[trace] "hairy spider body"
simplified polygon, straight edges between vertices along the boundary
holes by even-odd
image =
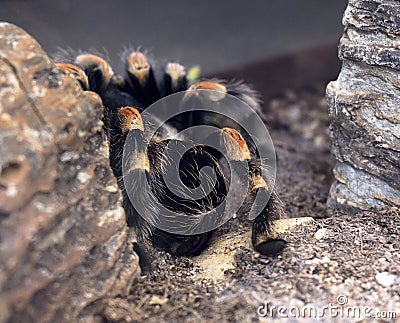
[[[257,92],[247,85],[239,81],[203,80],[189,86],[184,66],[177,63],[167,63],[159,74],[154,72],[154,65],[145,54],[139,51],[127,50],[122,55],[126,77],[117,76],[104,58],[97,54],[81,52],[68,52],[69,57],[59,62],[57,66],[74,76],[85,90],[90,90],[99,94],[104,104],[104,129],[110,144],[110,165],[121,189],[127,224],[138,242],[133,247],[139,253],[141,270],[150,275],[152,271],[151,258],[153,246],[175,255],[197,256],[206,248],[215,230],[192,230],[193,234],[172,233],[157,226],[160,215],[172,213],[182,217],[187,228],[198,229],[200,225],[213,228],[215,223],[225,218],[229,212],[224,202],[230,189],[234,194],[247,193],[242,204],[238,205],[239,213],[252,214],[252,244],[258,252],[268,255],[279,253],[285,246],[286,242],[278,238],[272,223],[284,213],[282,204],[268,178],[268,172],[264,170],[252,137],[236,122],[222,114],[205,111],[193,111],[182,113],[162,126],[152,138],[147,138],[152,122],[143,124],[141,113],[149,106],[162,97],[185,90],[181,104],[194,105],[203,100],[200,90],[213,90],[207,97],[217,107],[222,104],[227,95],[232,95],[252,108],[239,116],[247,119],[252,112],[261,115],[261,100]],[[178,135],[181,130],[203,124],[220,128],[217,132],[209,137],[204,144],[196,145]],[[169,172],[176,167],[179,181],[174,184]],[[211,142],[218,142],[222,148],[222,152],[210,146]],[[214,181],[202,170],[211,169],[215,177]],[[221,211],[213,217],[207,214],[219,207]],[[200,187],[203,195],[190,195]],[[267,205],[259,203],[269,198]]]
[[[168,139],[150,145],[148,149],[150,165],[150,172],[152,177],[153,189],[161,204],[172,211],[181,214],[185,214],[188,218],[188,225],[194,226],[198,225],[196,218],[204,214],[213,210],[223,202],[227,193],[227,189],[224,176],[220,167],[216,159],[207,147],[199,145],[191,149],[189,143],[182,140]],[[214,230],[198,234],[186,235],[174,234],[155,228],[152,238],[154,245],[171,253],[177,255],[198,255],[206,248]],[[165,181],[165,178],[169,178],[168,171],[175,167],[179,170],[179,180],[181,184],[180,188],[182,192],[172,192]],[[210,167],[216,175],[216,179],[215,183],[204,180],[202,181],[200,172],[205,167]],[[200,187],[202,185],[202,194],[200,198],[191,195],[185,189],[191,190]],[[214,227],[214,222],[212,223],[206,218],[202,224],[203,226]],[[214,217],[211,221],[219,221],[223,215],[223,208],[219,213],[216,219]],[[179,151],[186,151],[183,155],[179,157]]]
[[[221,203],[226,195],[225,180],[217,160],[203,147],[196,146],[192,148],[189,143],[179,140],[169,139],[155,142],[151,142],[146,153],[146,148],[144,129],[139,112],[131,107],[120,108],[119,128],[129,131],[130,139],[128,143],[127,161],[124,176],[120,178],[119,184],[123,192],[123,206],[126,212],[128,226],[133,229],[137,237],[137,247],[140,252],[148,254],[150,240],[154,246],[176,255],[197,255],[206,248],[212,235],[212,231],[204,233],[189,235],[175,234],[156,228],[152,224],[162,210],[161,205],[171,211],[187,217],[187,226],[194,226],[199,225],[198,217],[212,210]],[[211,167],[217,175],[216,183],[207,182],[203,190],[207,194],[196,199],[186,194],[182,196],[170,190],[164,179],[165,173],[177,166],[182,186],[192,189],[198,187],[202,182],[200,172],[202,168],[207,166]],[[151,266],[148,259],[144,259],[141,265],[143,271],[147,271]],[[151,194],[144,194],[143,189],[151,187]],[[175,154],[180,151],[184,151],[183,157]],[[138,210],[138,205],[145,205],[146,207]],[[122,167],[120,162],[117,167]]]

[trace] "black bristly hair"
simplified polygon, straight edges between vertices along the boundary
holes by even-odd
[[[181,158],[176,158],[173,151],[182,149],[186,150],[189,145],[184,140],[167,139],[162,141],[151,144],[148,151],[152,177],[152,181],[155,194],[162,205],[171,210],[180,214],[185,214],[188,218],[188,225],[200,215],[212,210],[222,203],[225,198],[227,193],[227,189],[224,176],[217,161],[204,146],[200,145],[193,148],[189,148]],[[198,234],[188,235],[174,234],[155,228],[152,240],[154,245],[172,254],[190,256],[199,254],[207,247],[213,231]],[[179,171],[183,186],[192,189],[200,185],[199,176],[200,169],[206,166],[211,167],[217,176],[216,186],[205,189],[210,192],[204,197],[200,199],[187,198],[178,196],[169,190],[164,180],[165,173],[168,166],[173,164],[175,161],[179,161]],[[168,153],[166,151],[168,145]]]

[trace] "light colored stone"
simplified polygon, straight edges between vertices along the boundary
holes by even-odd
[[[229,233],[211,241],[210,247],[203,251],[201,255],[193,258],[195,266],[201,270],[196,276],[197,279],[206,278],[210,278],[216,281],[221,281],[225,278],[224,271],[235,268],[234,263],[236,254],[239,247],[242,246],[251,249],[253,248],[251,242],[251,232],[247,232],[240,235]],[[316,220],[310,217],[305,217],[301,218],[293,218],[276,220],[273,224],[275,231],[280,234],[289,232],[299,225],[306,225]],[[255,258],[259,258],[259,254],[256,254]]]
[[[36,41],[24,31],[12,24],[0,23],[0,238],[0,321],[77,321],[80,314],[91,304],[103,298],[126,294],[135,278],[139,276],[138,258],[133,251],[123,210],[120,204],[121,195],[109,165],[109,160],[104,153],[105,137],[102,131],[102,103],[98,96],[83,91],[75,80],[56,68]]]
[[[400,287],[400,277],[392,274],[390,274],[387,272],[382,272],[377,274],[376,274],[375,278],[377,282],[381,285],[385,287],[389,287],[396,283],[398,283]]]
[[[328,229],[324,228],[319,229],[314,235],[314,237],[316,240],[320,240],[322,239],[327,235],[328,231]]]
[[[334,170],[336,180],[331,187],[328,204],[331,213],[340,210],[354,213],[360,210],[381,209],[400,205],[400,26],[400,3],[396,1],[372,0],[349,0],[343,19],[345,30],[339,44],[339,57],[344,62],[337,80],[328,84],[326,94],[330,109],[331,123],[332,151],[337,160],[337,164]]]

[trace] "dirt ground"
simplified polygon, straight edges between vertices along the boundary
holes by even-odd
[[[382,212],[364,212],[354,216],[339,214],[328,218],[325,204],[330,185],[333,181],[332,170],[335,162],[329,152],[328,109],[324,99],[324,87],[320,86],[295,92],[290,90],[265,104],[266,121],[275,146],[278,160],[277,187],[279,195],[285,204],[288,218],[304,218],[289,223],[289,229],[283,228],[285,221],[280,224],[283,238],[288,241],[288,246],[281,255],[273,257],[262,256],[252,249],[250,241],[251,224],[243,219],[232,219],[221,228],[209,247],[202,255],[193,258],[175,257],[163,252],[158,252],[158,269],[156,282],[143,277],[135,283],[128,298],[110,299],[98,305],[98,321],[146,321],[150,322],[213,321],[257,322],[271,319],[301,321],[308,317],[328,322],[380,321],[394,322],[393,315],[400,321],[400,210],[393,209]],[[313,309],[304,312],[304,305]]]

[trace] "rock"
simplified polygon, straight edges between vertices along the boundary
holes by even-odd
[[[328,231],[328,229],[324,228],[319,229],[314,235],[314,237],[316,240],[320,240],[322,239],[327,235]]]
[[[274,224],[274,229],[277,233],[281,234],[283,233],[287,233],[293,230],[295,227],[301,225],[305,225],[314,222],[314,218],[310,217],[297,217],[295,218],[291,218],[276,220]]]
[[[336,179],[331,188],[328,203],[331,214],[340,209],[354,214],[360,210],[383,209],[400,205],[400,37],[400,2],[379,0],[350,0],[343,19],[345,30],[339,46],[339,57],[343,62],[342,69],[337,80],[328,84],[326,93],[330,109],[331,123],[332,151],[337,160],[334,173]]]
[[[0,23],[0,247],[0,321],[76,321],[88,305],[100,299],[126,293],[139,273],[137,257],[133,252],[125,221],[125,215],[120,203],[121,196],[108,162],[108,151],[101,121],[102,105],[100,98],[92,92],[83,92],[77,81],[56,68],[36,41],[24,31],[12,24]]]
[[[381,272],[375,275],[375,277],[376,281],[381,285],[385,287],[389,287],[398,282],[400,283],[400,277],[392,274],[390,274],[387,272]]]
[[[214,238],[210,241],[210,246],[202,252],[202,254],[193,258],[193,261],[197,269],[202,270],[195,276],[199,278],[213,279],[212,280],[218,282],[225,280],[225,272],[235,269],[235,261],[238,251],[243,247],[251,250],[253,248],[251,242],[251,232],[241,233],[234,232],[219,236],[218,239]],[[294,230],[297,226],[306,226],[312,224],[315,220],[311,217],[304,217],[302,218],[292,218],[275,220],[273,224],[275,233],[282,234],[289,233]],[[254,258],[259,258],[261,254],[254,252]]]

